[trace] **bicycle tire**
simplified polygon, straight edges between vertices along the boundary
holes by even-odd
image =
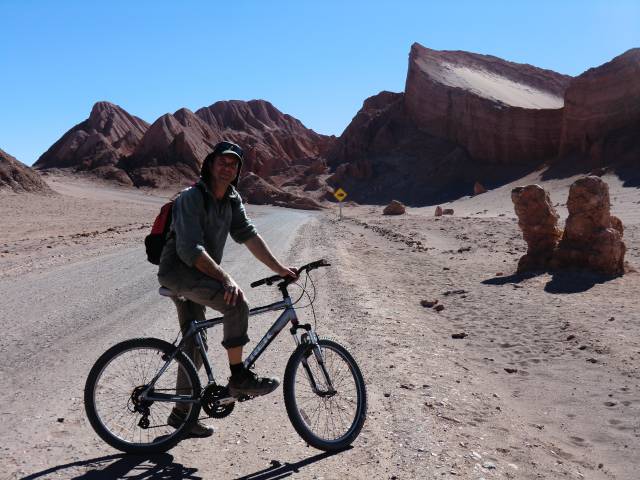
[[[96,404],[96,390],[104,372],[112,363],[128,352],[140,351],[145,350],[159,354],[160,358],[153,358],[160,364],[164,364],[163,356],[174,352],[176,347],[168,342],[154,338],[138,338],[125,341],[115,345],[102,354],[91,369],[87,378],[84,391],[84,402],[86,414],[91,425],[100,438],[115,449],[128,453],[137,454],[162,453],[173,447],[186,435],[190,428],[197,420],[200,410],[200,402],[190,403],[191,407],[182,424],[178,428],[170,427],[167,423],[166,428],[170,433],[151,442],[142,442],[142,432],[140,432],[140,442],[127,441],[107,427]],[[171,381],[168,377],[172,365],[177,361],[175,369],[180,367],[189,380],[193,395],[199,397],[201,390],[200,381],[196,370],[192,362],[183,351],[179,351],[171,363],[169,368],[163,375],[167,375],[167,381]],[[118,394],[118,409],[126,416],[123,405],[126,397],[126,408],[130,409],[132,391],[136,386],[135,377],[129,377],[125,382],[133,384],[130,391],[122,390],[122,395]],[[149,368],[149,376],[152,377],[158,370],[153,370],[152,364]],[[135,429],[136,412],[129,410],[133,418],[133,425]],[[125,377],[124,372],[118,376],[116,371],[114,379],[120,379]],[[173,405],[166,402],[153,402],[162,405]],[[124,422],[128,422],[131,418],[125,417]],[[138,418],[143,417],[137,412]],[[161,417],[155,416],[156,420]],[[159,382],[164,378],[160,377]],[[173,381],[175,385],[175,375]],[[153,408],[153,403],[149,408]]]
[[[329,452],[342,450],[352,444],[359,434],[364,425],[367,407],[366,386],[358,365],[346,348],[334,341],[324,338],[319,340],[319,344],[323,351],[326,359],[328,351],[334,352],[345,362],[349,369],[351,377],[354,382],[357,398],[355,402],[356,408],[353,419],[344,433],[336,438],[324,438],[314,430],[314,426],[310,420],[308,415],[304,413],[296,395],[296,380],[299,373],[305,374],[303,362],[303,358],[311,358],[314,362],[313,346],[309,344],[303,344],[298,346],[291,356],[286,367],[283,384],[283,391],[285,404],[288,416],[297,433],[310,445],[318,449]]]

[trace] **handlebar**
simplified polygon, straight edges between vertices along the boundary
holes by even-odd
[[[274,275],[272,276],[263,278],[252,283],[249,285],[253,288],[264,284],[271,285],[277,281],[284,280],[288,284],[295,280],[290,277],[283,277],[279,275]],[[320,259],[320,260],[309,263],[303,266],[298,268],[298,275],[305,271],[308,272],[314,269],[321,267],[329,266],[332,265],[324,259]]]

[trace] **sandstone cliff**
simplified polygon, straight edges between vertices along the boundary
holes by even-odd
[[[490,162],[512,164],[544,159],[556,154],[560,140],[560,127],[562,119],[563,94],[572,77],[527,65],[510,62],[491,56],[458,51],[437,51],[426,48],[416,43],[411,48],[405,91],[405,105],[408,113],[418,128],[434,135],[451,140],[465,147],[472,157]]]
[[[591,160],[608,163],[632,159],[637,161],[640,156],[640,48],[634,48],[598,67],[590,69],[574,79],[566,91],[562,125],[560,157],[574,153],[587,154]]]
[[[20,162],[12,156],[0,149],[0,191],[4,190],[19,193],[25,192],[53,194],[53,192],[40,176],[37,172]]]

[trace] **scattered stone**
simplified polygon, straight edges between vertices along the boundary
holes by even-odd
[[[585,345],[581,345],[580,347],[579,345],[579,350],[583,350],[587,349],[587,346]]]
[[[412,384],[400,384],[400,388],[404,389],[411,390],[415,389],[415,386]]]
[[[496,465],[492,462],[484,462],[482,465],[483,468],[488,469],[496,469]]]
[[[62,417],[58,417],[57,420],[57,422],[62,423],[63,423],[65,419]]]
[[[391,394],[387,392],[388,393],[384,393],[384,397],[388,398],[392,395]]]
[[[495,273],[495,276],[504,276],[504,273],[502,272],[499,272]]]
[[[452,215],[454,214],[454,210],[450,208],[446,208],[448,209],[443,209],[443,215]]]
[[[517,373],[518,371],[518,369],[516,368],[507,367],[503,369],[510,374]]]
[[[383,215],[400,215],[405,213],[406,209],[404,205],[400,202],[396,200],[392,200],[390,204],[385,207],[383,211]]]
[[[572,335],[567,336],[566,340],[569,341],[575,339],[575,335],[572,334]]]
[[[440,304],[439,304],[434,307],[434,309],[435,311],[440,312],[444,310],[445,309],[444,305]]]
[[[473,188],[474,192],[474,195],[478,195],[486,192],[487,191],[485,187],[480,183],[476,181]]]
[[[515,212],[518,218],[518,224],[523,233],[524,240],[527,244],[527,252],[518,262],[517,272],[522,272],[534,270],[544,270],[548,268],[552,260],[554,251],[561,237],[561,232],[558,226],[559,216],[552,204],[548,192],[538,185],[530,185],[514,188],[511,193],[511,198],[514,204]]]
[[[455,333],[451,335],[451,338],[454,339],[463,339],[468,336],[468,334],[464,332],[459,332],[461,333]]]
[[[431,308],[435,306],[438,302],[437,298],[436,300],[421,300],[420,302],[421,306],[425,307],[426,308]]]
[[[612,407],[617,405],[617,402],[609,401],[605,402],[604,405],[608,407]]]
[[[592,364],[598,363],[598,360],[594,358],[588,358],[586,361],[590,363],[594,363]]]
[[[460,289],[456,290],[446,291],[442,294],[446,296],[458,294],[463,294],[468,293],[467,291],[462,289]]]
[[[614,318],[613,316],[609,318],[608,321],[610,322],[615,320],[615,316]]]
[[[437,206],[435,210],[434,216],[438,217],[443,215],[443,210],[441,206]]]

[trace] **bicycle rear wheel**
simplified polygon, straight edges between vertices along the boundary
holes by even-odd
[[[94,430],[106,443],[119,450],[129,453],[142,454],[163,452],[171,448],[179,442],[197,419],[200,409],[199,399],[201,388],[197,372],[190,359],[180,350],[153,386],[152,394],[181,397],[171,401],[157,401],[143,400],[141,394],[164,365],[176,347],[162,340],[151,338],[140,338],[125,341],[110,348],[100,357],[90,371],[85,385],[84,398],[86,414]],[[172,420],[173,426],[167,423],[173,408],[179,406],[186,413]],[[178,391],[175,383],[179,373],[185,379],[184,386]],[[189,398],[196,402],[179,401]]]
[[[336,342],[326,339],[320,339],[319,344],[326,372],[333,388],[328,385],[325,375],[311,344],[302,344],[294,352],[288,362],[285,372],[283,386],[285,404],[289,418],[299,435],[311,446],[326,451],[335,451],[343,449],[352,443],[360,433],[365,421],[367,404],[365,383],[357,363],[345,348]]]

